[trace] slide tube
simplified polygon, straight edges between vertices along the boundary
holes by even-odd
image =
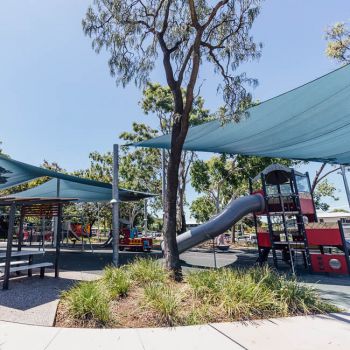
[[[183,252],[209,239],[212,239],[228,230],[230,228],[237,222],[246,215],[253,212],[259,212],[264,210],[265,204],[263,196],[259,194],[255,194],[238,198],[231,201],[223,211],[205,223],[198,226],[182,234],[177,237],[177,241],[179,253]]]

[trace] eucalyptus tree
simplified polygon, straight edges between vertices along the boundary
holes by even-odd
[[[158,120],[158,128],[161,134],[169,134],[171,131],[174,118],[174,102],[171,90],[168,86],[163,86],[158,83],[148,83],[143,92],[143,96],[140,104],[143,111],[147,115],[155,115]],[[189,179],[189,171],[193,161],[197,159],[196,153],[192,151],[182,151],[179,169],[179,180],[177,202],[177,232],[181,233],[186,231],[186,220],[184,208],[186,204],[186,190]],[[204,107],[204,99],[199,95],[194,98],[192,109],[189,118],[189,122],[190,126],[196,126],[214,119],[214,115],[209,112],[209,110]],[[165,165],[167,165],[169,156],[169,152],[165,152]],[[182,88],[183,97],[185,98],[185,90]]]
[[[108,62],[111,75],[116,78],[116,82],[125,86],[133,80],[139,87],[149,81],[150,74],[157,65],[162,65],[167,84],[171,90],[174,106],[173,120],[171,130],[171,142],[167,172],[167,183],[164,243],[166,266],[171,269],[175,278],[181,278],[181,269],[176,240],[176,210],[179,168],[183,146],[188,131],[190,116],[198,86],[199,74],[210,67],[222,77],[217,89],[222,93],[225,104],[220,117],[240,121],[242,101],[251,100],[251,96],[246,89],[247,84],[255,84],[257,80],[248,78],[245,73],[237,73],[236,70],[241,63],[260,56],[261,45],[255,43],[250,33],[254,21],[259,13],[260,0],[222,0],[218,1],[194,0],[183,1],[177,0],[95,0],[93,5],[89,7],[82,23],[85,34],[92,38],[92,44],[97,53],[106,48],[110,56]]]

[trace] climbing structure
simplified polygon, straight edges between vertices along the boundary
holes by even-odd
[[[256,177],[250,180],[250,194],[260,193],[265,198],[265,208],[263,212],[254,213],[254,219],[259,251],[259,262],[264,263],[268,261],[268,256],[272,254],[273,262],[276,269],[282,263],[290,266],[293,273],[301,267],[313,272],[326,272],[342,274],[350,274],[349,252],[341,221],[338,227],[327,227],[318,225],[315,205],[311,191],[310,181],[308,173],[303,174],[292,169],[278,164],[272,164]]]

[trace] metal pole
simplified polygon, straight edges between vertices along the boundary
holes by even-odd
[[[218,187],[216,202],[216,214],[219,214],[220,210],[220,187]],[[212,239],[213,253],[214,263],[214,267],[217,268],[216,250],[215,249],[215,238]]]
[[[350,206],[350,194],[348,182],[346,176],[345,166],[343,165],[341,165],[341,172],[343,179],[345,189],[347,197],[349,208]]]
[[[56,247],[57,241],[58,222],[58,217],[55,216],[53,219],[54,221],[54,233],[53,242],[53,246]],[[60,179],[57,178],[56,189],[56,197],[59,198],[60,196]]]
[[[57,226],[57,238],[56,243],[55,268],[55,278],[58,278],[59,276],[59,266],[60,250],[60,246],[62,238],[62,218],[63,204],[58,202]]]
[[[147,233],[147,222],[148,224],[147,215],[148,215],[147,208],[147,200],[145,197],[144,202],[144,234],[146,237]]]
[[[43,215],[41,219],[41,227],[42,243],[41,241],[42,245],[42,250],[45,251],[45,233],[46,223],[46,219],[44,215]],[[40,248],[39,249],[40,251]]]
[[[9,285],[10,271],[10,266],[12,249],[13,235],[14,226],[16,209],[16,204],[12,202],[9,215],[9,222],[7,240],[6,256],[5,265],[5,269],[3,285],[3,289],[7,290]]]
[[[165,149],[162,149],[162,192],[163,210],[165,205],[166,199],[166,164]]]
[[[112,247],[113,251],[112,260],[114,266],[118,266],[119,262],[119,190],[118,186],[119,186],[118,182],[119,178],[119,148],[118,144],[113,144],[113,172],[112,195],[112,233],[113,237],[112,242]]]
[[[19,231],[18,238],[18,245],[17,250],[20,251],[21,251],[22,246],[23,242],[23,235],[24,219],[25,213],[24,215],[24,210],[23,206],[21,206],[20,217]]]

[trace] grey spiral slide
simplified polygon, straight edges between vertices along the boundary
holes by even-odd
[[[231,227],[238,221],[246,215],[253,212],[264,211],[265,204],[263,196],[259,194],[255,194],[232,200],[223,211],[205,223],[194,228],[178,236],[177,241],[179,253],[183,252],[209,239],[211,239],[223,233]]]

